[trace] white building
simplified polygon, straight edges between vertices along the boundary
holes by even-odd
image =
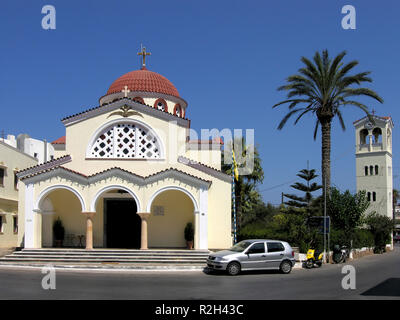
[[[20,134],[16,137],[13,135],[7,135],[7,138],[0,138],[0,142],[1,141],[11,146],[28,155],[37,159],[39,164],[48,161],[53,160],[54,156],[54,149],[53,145],[45,141],[40,140],[31,138],[28,134]]]
[[[362,118],[354,123],[356,134],[356,177],[357,191],[366,190],[368,199],[371,203],[367,213],[375,211],[379,214],[393,218],[393,199],[392,195],[393,189],[392,160],[392,135],[393,123],[391,117],[381,117],[373,115],[371,120],[367,117]]]

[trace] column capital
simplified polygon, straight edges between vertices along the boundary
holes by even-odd
[[[93,218],[96,213],[97,212],[82,212],[82,214],[86,215],[87,218]]]
[[[141,218],[143,220],[147,220],[148,218],[151,214],[150,212],[137,212],[137,213]]]

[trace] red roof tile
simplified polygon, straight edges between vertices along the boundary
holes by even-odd
[[[175,87],[168,79],[161,75],[157,73],[144,69],[131,71],[125,74],[120,77],[112,83],[107,92],[109,94],[120,92],[127,86],[130,91],[137,91],[154,92],[161,93],[174,96],[179,97],[179,93]]]
[[[53,144],[65,144],[66,142],[66,136],[62,136],[64,137],[61,137],[56,140],[50,143]]]

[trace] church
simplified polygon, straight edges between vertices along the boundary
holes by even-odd
[[[28,248],[43,248],[55,246],[53,227],[56,220],[61,222],[65,231],[63,246],[82,246],[89,250],[96,248],[132,248],[136,249],[163,248],[186,248],[184,230],[188,223],[192,223],[194,231],[194,248],[201,250],[230,247],[232,243],[231,198],[231,177],[221,171],[221,151],[223,144],[222,139],[191,140],[189,132],[191,121],[186,117],[188,104],[180,95],[177,89],[167,78],[146,68],[146,55],[150,54],[143,49],[140,53],[142,61],[141,69],[128,72],[112,82],[104,96],[100,97],[98,106],[66,117],[61,121],[65,127],[65,135],[52,143],[55,159],[18,171],[19,187],[18,211],[19,215],[18,246]]]

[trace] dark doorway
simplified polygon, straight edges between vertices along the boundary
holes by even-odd
[[[141,240],[141,218],[136,214],[137,210],[136,202],[131,199],[105,199],[104,208],[104,216],[105,244],[107,248],[130,248],[139,249]]]

